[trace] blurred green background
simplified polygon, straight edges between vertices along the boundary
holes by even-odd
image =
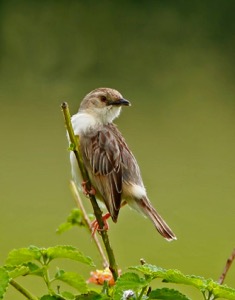
[[[122,115],[116,122],[138,160],[150,199],[178,236],[177,242],[168,243],[157,234],[151,223],[127,208],[122,209],[118,224],[110,224],[110,237],[120,268],[125,271],[128,266],[137,264],[142,257],[150,263],[167,268],[177,268],[183,272],[217,279],[221,273],[226,260],[234,246],[235,188],[235,82],[235,25],[234,16],[235,4],[234,0],[184,1],[64,1],[16,1],[0,1],[1,26],[0,38],[1,160],[1,176],[0,263],[4,263],[8,252],[13,248],[26,247],[32,244],[43,247],[59,244],[72,244],[92,257],[100,268],[100,259],[88,234],[82,230],[74,229],[62,235],[56,235],[56,229],[66,218],[74,204],[69,188],[70,170],[65,130],[59,104],[65,100],[69,103],[71,114],[76,112],[84,95],[96,87],[115,87],[132,103],[132,107],[123,109]],[[20,281],[38,295],[46,291],[38,279],[26,279]],[[79,265],[65,264],[67,270],[81,270],[86,278],[90,270]],[[10,288],[5,299],[24,299]],[[234,266],[228,275],[226,283],[234,287]],[[190,289],[189,295],[200,300],[199,295]],[[64,264],[58,261],[60,268]]]

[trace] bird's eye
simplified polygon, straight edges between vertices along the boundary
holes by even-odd
[[[106,102],[107,100],[106,96],[101,96],[101,98],[100,98],[102,102]]]

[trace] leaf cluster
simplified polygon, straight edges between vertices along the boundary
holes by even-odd
[[[35,246],[31,246],[27,248],[13,249],[8,255],[5,265],[0,268],[0,299],[3,299],[5,293],[10,283],[16,288],[28,299],[41,299],[45,300],[56,299],[69,299],[67,300],[75,299],[74,295],[67,291],[60,293],[53,290],[52,285],[53,282],[63,282],[74,288],[79,293],[87,293],[88,289],[86,281],[80,274],[73,272],[67,272],[59,268],[52,277],[49,273],[49,267],[51,262],[56,259],[68,259],[94,267],[94,264],[90,257],[87,256],[74,247],[70,246],[59,245],[54,247],[44,248],[40,248]],[[21,276],[27,276],[32,275],[41,277],[46,285],[47,286],[49,295],[46,295],[40,298],[34,296],[28,291],[19,285],[15,280],[16,279]]]
[[[65,300],[81,300],[85,299],[92,300],[105,300],[109,299],[118,300],[159,299],[190,300],[187,295],[182,294],[179,290],[165,287],[159,287],[155,289],[151,289],[152,280],[159,279],[166,283],[172,283],[182,285],[189,285],[199,290],[202,294],[203,298],[209,300],[222,298],[224,299],[235,300],[235,289],[219,284],[211,279],[206,279],[202,277],[191,275],[185,275],[178,270],[172,269],[164,269],[150,264],[146,264],[130,267],[128,271],[120,276],[113,287],[107,284],[99,291],[90,288],[85,280],[80,274],[73,272],[68,272],[58,268],[53,277],[49,273],[49,267],[51,262],[56,259],[68,259],[85,264],[91,267],[95,267],[91,258],[85,255],[77,249],[71,246],[65,246],[59,246],[44,248],[40,248],[33,246],[26,248],[15,249],[10,252],[4,266],[0,268],[0,299],[3,299],[5,293],[9,285],[11,285],[18,289],[27,299],[54,300],[58,299]],[[48,294],[38,297],[34,296],[15,281],[18,277],[32,275],[41,277],[48,290]],[[69,291],[55,291],[52,287],[52,282],[62,282],[75,289],[76,293]]]

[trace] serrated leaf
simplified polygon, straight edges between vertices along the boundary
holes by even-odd
[[[9,284],[10,280],[8,273],[4,268],[0,268],[0,299],[3,299],[4,295]]]
[[[205,290],[207,283],[205,279],[201,277],[192,275],[185,275],[180,272],[181,271],[175,270],[170,270],[172,269],[168,270],[167,270],[163,277],[162,277],[166,283],[167,282],[181,284],[190,285],[195,287],[199,289],[200,290]]]
[[[80,275],[74,272],[64,272],[63,270],[59,270],[56,274],[55,279],[66,283],[76,289],[81,293],[86,293],[87,291],[87,284],[83,277]]]
[[[114,300],[119,300],[122,298],[124,290],[132,290],[136,292],[140,289],[147,285],[150,282],[140,277],[139,276],[138,274],[130,272],[127,273],[124,273],[124,274],[120,276],[116,282],[114,289]]]
[[[111,299],[107,296],[102,294],[99,294],[93,291],[90,292],[86,294],[76,296],[75,300],[106,300]]]
[[[23,276],[29,273],[29,268],[27,266],[21,265],[19,266],[14,267],[11,271],[8,272],[10,278],[13,279],[20,276]]]
[[[54,246],[56,247],[51,247],[46,250],[46,253],[49,260],[55,259],[58,258],[65,258],[80,262],[91,266],[95,266],[91,258],[85,255],[77,249],[75,247],[69,246]]]
[[[43,276],[44,274],[43,269],[41,268],[36,264],[30,262],[24,264],[15,266],[9,265],[5,265],[4,268],[8,273],[10,278],[13,279],[20,276],[31,275]]]
[[[160,267],[155,266],[150,264],[143,264],[145,265],[134,266],[129,268],[129,269],[138,271],[144,274],[145,275],[149,276],[153,278],[161,278],[166,272],[166,270]]]
[[[171,299],[178,300],[189,300],[191,299],[187,297],[178,291],[174,289],[163,288],[161,289],[156,289],[150,292],[149,296],[148,294],[149,299],[167,300],[173,300]]]
[[[209,280],[207,289],[212,292],[216,299],[217,298],[223,298],[231,300],[235,300],[235,289],[229,287],[225,285],[221,285],[218,283],[213,281],[213,280]]]
[[[172,269],[167,270],[153,265],[147,264],[142,265],[134,267],[129,268],[135,270],[136,270],[144,274],[145,275],[149,276],[153,279],[156,278],[160,278],[164,280],[162,281],[173,283],[190,285],[195,287],[199,289],[200,290],[205,290],[205,289],[207,285],[207,281],[203,278],[198,276],[190,275],[185,275],[178,270]]]
[[[165,282],[175,283],[180,284],[190,285],[195,287],[201,291],[208,291],[213,294],[217,298],[223,298],[231,300],[235,300],[235,289],[228,287],[224,285],[221,285],[211,279],[207,279],[207,280],[202,277],[191,275],[185,275],[179,271],[172,269],[166,270],[153,265],[147,264],[136,266],[137,267],[131,267],[130,269],[138,271],[142,273],[146,276],[150,276],[152,279],[157,278],[161,278]]]
[[[19,265],[35,260],[40,260],[41,256],[41,252],[40,249],[34,246],[29,246],[31,247],[25,248],[15,249],[11,251],[8,255],[6,263],[10,265]]]

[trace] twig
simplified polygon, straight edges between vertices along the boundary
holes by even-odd
[[[18,283],[12,279],[10,282],[11,285],[23,295],[28,299],[31,300],[38,300],[38,298],[30,293],[27,289],[24,288]]]
[[[112,250],[107,232],[104,225],[105,225],[102,216],[102,212],[99,207],[96,200],[95,196],[90,194],[89,197],[93,208],[94,214],[95,216],[100,229],[100,233],[109,259],[109,267],[115,281],[118,277],[118,269],[113,250]],[[86,183],[87,189],[90,190],[91,188],[91,184],[87,171],[84,166],[79,150],[79,137],[75,136],[71,122],[71,119],[69,111],[68,105],[65,101],[61,106],[64,117],[66,128],[69,135],[70,140],[72,144],[72,150],[74,153],[78,163],[79,168],[81,172],[82,178]]]
[[[84,207],[81,199],[77,188],[73,180],[71,180],[70,183],[71,188],[76,204],[80,210],[81,210],[86,224],[90,232],[92,233],[91,223],[89,218]],[[101,246],[98,238],[97,237],[96,233],[92,234],[92,236],[95,243],[102,258],[103,262],[103,266],[104,268],[108,267],[108,262],[106,257]]]
[[[224,281],[229,269],[231,266],[235,258],[235,248],[234,248],[230,257],[227,259],[225,267],[218,281],[219,284],[223,284]]]

